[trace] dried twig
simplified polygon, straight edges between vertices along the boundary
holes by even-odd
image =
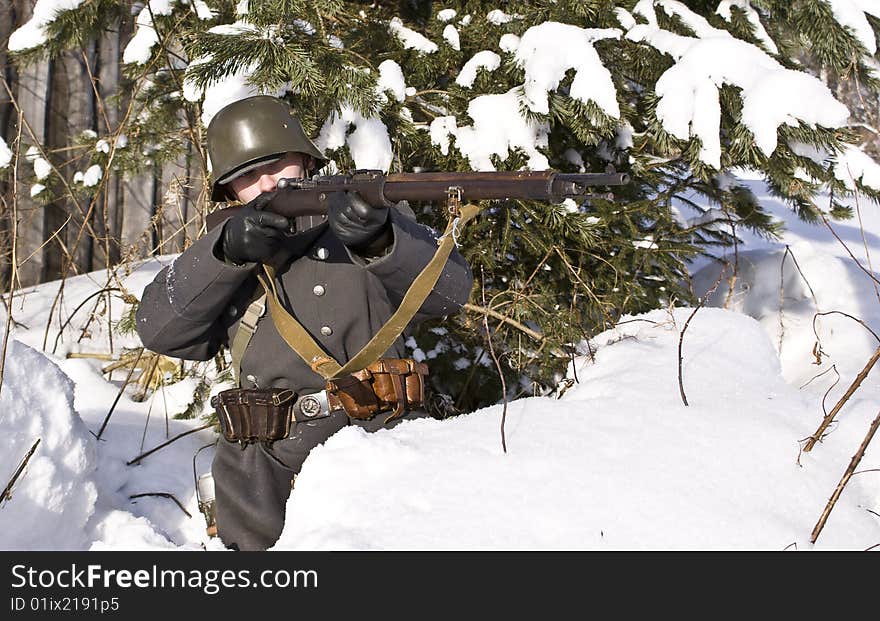
[[[832,234],[843,247],[855,263],[858,268],[863,272],[875,283],[880,284],[880,280],[868,269],[864,267],[860,261],[855,256],[844,241],[839,236],[833,228],[824,213],[820,211],[820,215],[823,221],[823,222]]]
[[[488,312],[483,317],[489,351],[498,371],[502,387],[503,407],[500,428],[503,452],[507,453],[506,444],[505,427],[507,408],[507,397],[506,382],[503,371],[498,358],[494,350],[492,339],[492,334],[489,329],[488,320]],[[485,308],[485,282],[483,270],[481,266],[481,282],[483,303]]]
[[[119,390],[116,397],[107,414],[96,437],[99,441],[104,430],[115,408],[125,389],[130,381],[139,360],[145,350],[142,346],[139,350],[137,358],[132,365],[126,378]]]
[[[779,339],[778,350],[781,354],[785,331],[784,322],[784,294],[785,290],[784,273],[785,260],[787,256],[791,256],[793,262],[801,278],[809,290],[815,306],[817,315],[820,311],[817,298],[809,282],[805,276],[796,258],[789,245],[786,244],[785,249],[780,266],[779,308]]]
[[[511,318],[485,306],[478,306],[468,303],[462,307],[467,311],[477,313],[494,317],[500,321],[506,323],[523,332],[535,340],[541,342],[546,338],[540,333]]]
[[[875,340],[880,344],[880,336],[869,327],[864,321],[844,312],[834,310],[836,311],[818,312],[813,316],[813,329],[817,342],[820,341],[816,327],[816,317],[834,314],[839,314],[855,321],[861,325],[874,336]]]
[[[859,223],[859,228],[861,235],[864,249],[869,271],[872,273],[874,272],[873,268],[862,219],[859,198],[859,192],[857,190],[853,192],[856,207],[856,211]],[[872,283],[878,302],[880,302],[880,289],[878,289],[878,284],[875,279]],[[847,165],[847,171],[854,187],[857,187],[848,163]]]
[[[18,131],[14,145],[13,182],[12,205],[12,218],[11,222],[12,230],[9,285],[6,323],[3,338],[2,351],[0,351],[0,390],[2,390],[5,367],[5,363],[12,320],[12,301],[15,283],[18,279],[17,239],[18,235],[18,225],[17,196],[18,177],[20,142],[21,138],[22,114],[19,109]]]
[[[825,416],[817,430],[811,435],[803,449],[804,452],[809,452],[820,439],[822,435],[834,418],[867,376],[877,361],[880,357],[880,347],[878,347],[863,369],[857,376],[853,382],[831,411]]]
[[[191,514],[173,494],[166,492],[152,492],[148,493],[143,493],[131,495],[128,497],[133,500],[142,497],[147,497],[151,496],[171,499],[188,517],[192,518]]]
[[[878,413],[871,425],[867,433],[855,455],[853,456],[849,465],[838,485],[828,502],[819,520],[813,530],[810,539],[811,543],[815,543],[844,488],[851,477],[862,458],[875,433],[880,425],[880,413]]]
[[[186,431],[142,454],[127,462],[126,465],[132,465],[140,462],[141,460],[155,452],[169,445],[179,439],[187,435],[210,428],[212,424],[204,424],[206,425]]]
[[[11,491],[13,486],[24,470],[29,460],[42,440],[38,438],[31,447],[27,454],[25,456],[12,477],[5,487],[0,498],[0,506],[6,500],[11,498]]]
[[[118,291],[121,289],[114,287],[110,288],[104,288],[97,291],[86,297],[73,311],[61,325],[55,339],[52,351],[53,355],[56,352],[59,340],[63,333],[64,328],[67,327],[77,313],[89,300],[106,292],[114,291]]]
[[[685,406],[689,406],[686,396],[683,384],[683,358],[682,353],[684,336],[690,322],[696,314],[710,298],[722,281],[727,268],[727,264],[725,264],[712,286],[703,297],[698,300],[698,304],[686,321],[680,334],[678,349],[678,380],[681,398]]]

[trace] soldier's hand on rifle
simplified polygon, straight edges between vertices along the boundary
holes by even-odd
[[[278,251],[290,229],[291,224],[287,217],[262,209],[274,197],[274,192],[268,192],[260,195],[245,205],[241,210],[226,221],[222,235],[222,252],[226,260],[239,264],[250,262],[266,262]]]
[[[358,194],[351,192],[334,192],[330,194],[328,209],[328,219],[330,228],[345,245],[361,254],[372,255],[380,254],[393,240],[389,224],[389,207],[376,208],[364,201]]]

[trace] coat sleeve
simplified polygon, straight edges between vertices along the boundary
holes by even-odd
[[[145,347],[154,352],[190,360],[207,360],[215,355],[226,338],[226,327],[223,320],[223,314],[244,285],[255,273],[257,265],[253,263],[237,266],[227,264],[216,257],[214,251],[223,227],[216,227],[175,259],[171,265],[162,269],[144,290],[136,318],[137,331]]]
[[[386,255],[369,263],[365,268],[379,278],[394,303],[399,304],[413,281],[433,257],[437,249],[437,239],[433,231],[397,209],[391,209],[390,214],[394,239],[391,249]],[[416,318],[420,320],[432,317],[438,317],[456,313],[468,301],[473,281],[471,269],[457,249],[453,249],[436,285],[423,304]]]

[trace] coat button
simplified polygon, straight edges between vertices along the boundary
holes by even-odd
[[[325,336],[329,336],[332,335],[332,329],[328,326],[322,326],[320,330],[321,334]]]
[[[315,296],[323,296],[325,292],[325,287],[319,284],[318,284],[313,287],[313,292]]]
[[[317,249],[316,254],[317,258],[321,260],[325,260],[327,259],[329,255],[329,251],[326,247],[321,247]]]

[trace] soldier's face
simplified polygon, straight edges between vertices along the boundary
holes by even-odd
[[[275,162],[260,166],[230,181],[227,185],[236,195],[241,202],[246,203],[265,192],[275,190],[279,179],[286,178],[300,178],[304,176],[304,172],[308,163],[306,155],[299,153],[288,153],[285,157]]]

